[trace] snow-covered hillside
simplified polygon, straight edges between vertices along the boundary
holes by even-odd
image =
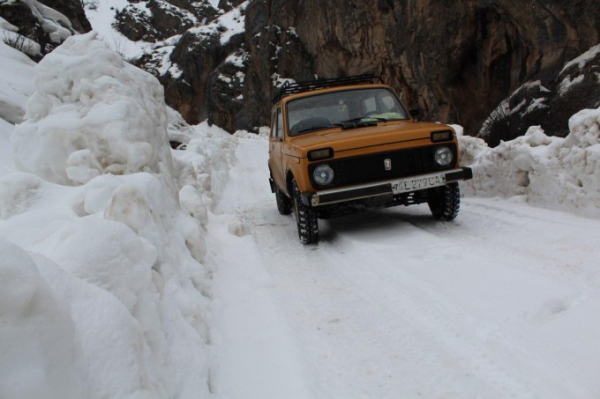
[[[486,397],[595,398],[600,396],[600,318],[600,247],[600,177],[598,173],[600,110],[584,110],[571,118],[571,134],[564,139],[546,137],[539,128],[532,128],[527,136],[490,149],[480,139],[460,137],[463,161],[474,167],[475,179],[460,186],[465,194],[460,215],[454,224],[433,221],[426,206],[375,211],[322,222],[322,243],[304,248],[298,242],[293,219],[279,215],[268,185],[266,134],[239,132],[232,137],[213,125],[187,126],[164,102],[158,80],[124,61],[92,34],[70,38],[35,68],[19,53],[0,43],[1,99],[8,99],[0,109],[0,375],[0,398],[441,398]],[[5,120],[26,107],[25,121],[16,128]],[[187,143],[185,151],[170,150],[168,137]]]
[[[247,1],[227,12],[219,7],[219,1],[205,1],[191,2],[192,8],[200,9],[211,8],[205,12],[210,18],[200,18],[184,8],[177,7],[174,2],[159,0],[154,3],[159,5],[175,18],[179,18],[182,32],[168,37],[151,40],[132,40],[118,30],[117,13],[128,12],[133,15],[132,20],[141,23],[138,19],[148,16],[155,24],[158,16],[153,16],[146,1],[136,2],[130,2],[126,0],[105,0],[94,3],[93,7],[86,6],[86,15],[93,27],[99,34],[100,39],[117,52],[129,59],[136,59],[145,54],[151,54],[155,58],[160,58],[159,73],[164,74],[169,68],[169,57],[176,43],[181,37],[181,33],[188,31],[196,35],[209,37],[213,35],[219,36],[221,44],[225,45],[232,36],[244,32],[244,18],[241,13],[247,6]],[[149,26],[151,30],[157,28]]]

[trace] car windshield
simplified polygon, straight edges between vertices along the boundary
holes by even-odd
[[[406,112],[394,94],[386,88],[371,88],[369,89],[359,89],[340,91],[306,97],[291,101],[287,104],[287,116],[290,136],[296,136],[314,131],[338,126],[345,127],[350,123],[353,127],[363,123],[373,123],[381,121],[398,120],[404,120],[409,119]]]

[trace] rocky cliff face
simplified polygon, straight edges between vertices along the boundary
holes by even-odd
[[[562,68],[565,64],[600,42],[600,3],[596,0],[456,0],[452,2],[435,2],[431,0],[385,0],[330,2],[318,0],[221,0],[217,8],[207,0],[129,0],[128,6],[116,9],[114,27],[130,39],[155,43],[136,64],[157,75],[165,88],[167,103],[179,111],[190,124],[207,119],[231,131],[242,129],[256,130],[258,126],[267,125],[272,93],[285,79],[306,80],[375,72],[396,89],[410,108],[419,108],[424,119],[463,124],[470,135],[480,134],[493,142],[521,135],[530,124],[542,124],[552,134],[564,134],[569,114],[582,108],[597,106],[597,82],[594,56],[584,69]],[[71,31],[88,28],[81,17],[80,0],[43,0],[68,16]],[[8,10],[7,4],[24,6],[20,1],[0,0],[0,11]],[[22,18],[37,19],[32,13],[15,12]],[[524,100],[527,106],[525,114],[520,107]]]
[[[145,2],[133,1],[125,8],[116,10],[116,19],[115,28],[132,41],[142,40],[152,42],[162,40],[185,32],[192,27],[205,24],[217,16],[217,10],[207,0],[201,1],[171,0],[150,0]]]
[[[252,129],[267,124],[272,93],[281,79],[309,80],[315,77],[326,78],[373,72],[380,75],[400,93],[409,107],[419,108],[426,119],[463,124],[468,134],[476,134],[497,106],[526,83],[539,81],[539,88],[554,88],[565,63],[581,54],[600,41],[600,4],[595,0],[564,1],[462,0],[441,3],[425,0],[394,0],[331,2],[316,0],[254,0],[244,9],[245,29],[243,40],[238,37],[219,47],[219,34],[184,34],[170,58],[172,63],[180,67],[181,75],[166,74],[161,77],[167,89],[167,101],[176,108],[192,123],[207,117],[230,131],[241,128]],[[577,95],[571,108],[593,106],[593,101]],[[523,129],[511,124],[504,138],[522,134]],[[528,115],[526,122],[538,123],[542,113]],[[566,126],[565,116],[560,116],[561,130]],[[232,64],[231,58],[243,61]]]
[[[242,92],[245,82],[245,74],[247,55],[245,50],[244,21],[247,2],[236,1],[220,2],[220,10],[214,9],[202,19],[208,22],[187,30],[181,35],[154,44],[153,50],[136,61],[137,65],[157,75],[164,87],[167,104],[179,111],[189,123],[197,123],[208,118],[213,122],[230,131],[247,127],[237,116],[246,103]]]
[[[548,135],[565,137],[569,133],[568,119],[583,108],[600,108],[600,45],[597,45],[567,64],[556,76],[543,82],[539,80],[527,82],[514,92],[495,109],[484,123],[478,134],[492,146],[496,146],[502,141],[508,141],[525,134],[530,126],[540,125]]]
[[[256,0],[248,8],[246,22],[246,45],[249,53],[244,97],[253,100],[244,108],[243,117],[254,125],[267,124],[271,79],[274,74],[301,80],[317,75],[324,78],[372,72],[379,74],[402,94],[404,101],[411,107],[421,109],[427,119],[459,123],[465,126],[469,134],[475,134],[492,110],[525,82],[539,80],[543,83],[554,80],[565,63],[600,42],[600,3],[594,0],[568,1],[458,0],[451,2],[436,2],[428,0],[347,2]]]

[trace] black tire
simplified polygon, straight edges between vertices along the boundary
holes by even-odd
[[[301,243],[305,245],[319,242],[318,219],[315,210],[302,203],[300,190],[295,180],[292,181],[293,199],[293,204],[295,219],[296,220],[299,238]]]
[[[460,191],[458,183],[451,183],[444,186],[435,188],[430,190],[428,204],[433,215],[436,219],[444,221],[452,221],[457,217],[460,207]]]
[[[292,210],[292,200],[288,197],[277,187],[275,187],[275,192],[277,207],[278,210],[281,215],[287,215],[291,214]]]

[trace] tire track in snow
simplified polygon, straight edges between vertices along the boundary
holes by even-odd
[[[326,294],[310,301],[301,290],[296,290],[296,301],[289,301],[290,290],[279,296],[291,311],[305,307],[309,308],[306,318],[314,317],[323,318],[318,312],[321,307],[340,308],[339,320],[346,314],[347,324],[356,326],[354,340],[359,341],[369,339],[367,343],[375,353],[384,354],[392,349],[406,360],[401,361],[404,376],[412,374],[415,381],[403,387],[400,381],[388,383],[394,389],[375,392],[364,392],[365,397],[393,397],[400,391],[407,395],[444,396],[462,397],[469,389],[473,395],[479,395],[483,392],[500,397],[530,397],[530,390],[525,380],[511,374],[507,368],[494,360],[494,354],[476,339],[470,331],[474,323],[470,323],[463,328],[456,328],[456,320],[467,316],[448,310],[447,306],[441,312],[439,301],[432,301],[423,291],[412,288],[404,280],[410,280],[412,286],[419,286],[418,281],[404,273],[392,280],[380,270],[371,268],[366,259],[378,257],[361,255],[361,251],[348,250],[351,245],[321,245],[316,249],[305,250],[294,242],[289,247],[285,241],[280,241],[280,248],[264,258],[278,259],[270,269],[275,275],[281,267],[301,270],[303,263],[331,269],[330,275],[326,278],[312,267],[321,285],[320,292]],[[279,232],[258,229],[255,234],[259,244],[271,242],[280,236]],[[332,287],[345,287],[346,299],[332,298]],[[347,384],[352,386],[359,375],[352,375],[352,369],[346,379],[340,386]],[[294,262],[282,262],[280,253],[287,253]],[[314,339],[303,337],[307,341],[312,341],[308,346],[315,346]],[[420,370],[411,369],[410,365],[420,365]],[[374,312],[378,314],[376,319],[367,315]],[[315,331],[304,330],[301,334],[311,334]],[[311,296],[315,295],[314,289],[305,293]],[[371,325],[378,322],[377,330],[373,330]],[[303,323],[299,323],[296,328],[301,332]],[[296,272],[291,280],[299,280]],[[372,252],[361,246],[364,253]],[[352,389],[360,390],[360,383]],[[312,362],[318,367],[318,358]],[[342,256],[341,251],[351,252]],[[310,285],[299,283],[302,288]],[[373,336],[361,336],[364,332]],[[335,396],[341,392],[329,392]],[[368,324],[357,328],[362,323]]]
[[[381,211],[341,220],[322,223],[324,241],[317,246],[302,247],[298,242],[294,221],[277,213],[274,200],[266,197],[237,199],[230,198],[240,191],[229,186],[229,194],[224,195],[225,202],[237,205],[235,213],[248,227],[256,242],[266,270],[274,281],[272,294],[277,298],[278,309],[288,320],[316,386],[315,397],[355,397],[359,398],[412,397],[586,397],[594,386],[583,387],[562,374],[556,364],[544,365],[547,343],[527,348],[527,340],[520,339],[521,331],[538,333],[516,311],[535,308],[537,298],[528,296],[526,305],[519,305],[520,297],[506,296],[506,309],[484,309],[484,318],[478,303],[464,303],[464,298],[458,296],[454,274],[448,274],[444,269],[455,270],[487,288],[494,288],[488,281],[505,274],[514,279],[501,280],[497,283],[511,292],[513,282],[534,276],[540,292],[558,287],[547,279],[548,275],[532,253],[518,248],[524,243],[518,239],[499,243],[494,230],[504,233],[527,227],[532,220],[526,220],[508,204],[507,216],[503,217],[503,205],[491,212],[486,207],[494,201],[468,202],[456,224],[435,223],[421,210],[405,207],[401,212]],[[231,177],[230,186],[261,182],[243,170],[259,165],[257,155],[253,154],[248,165],[243,164],[244,142],[240,142],[240,161]],[[480,292],[473,288],[469,301],[478,302]],[[439,282],[433,278],[440,272],[450,279]],[[536,270],[540,277],[526,273],[520,269]],[[480,298],[484,302],[495,297],[490,294]],[[266,180],[268,172],[264,171],[260,179]],[[520,295],[527,289],[517,286]],[[490,302],[497,307],[502,302]],[[532,263],[525,267],[523,261]]]

